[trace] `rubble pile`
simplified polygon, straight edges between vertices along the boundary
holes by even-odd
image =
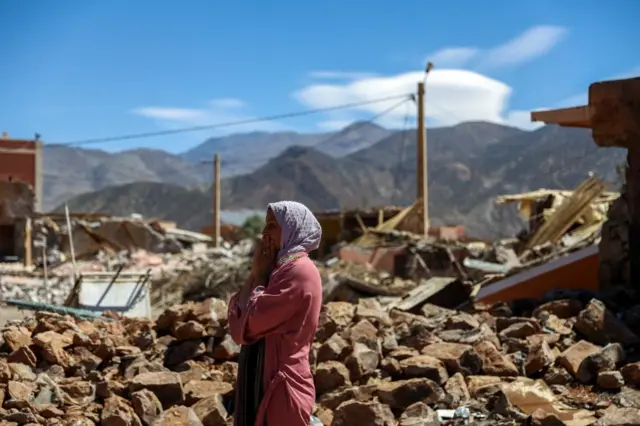
[[[635,351],[639,346],[640,305],[627,292],[596,296],[582,293],[541,303],[526,301],[489,307],[478,306],[466,313],[424,303],[411,313],[382,307],[376,298],[360,299],[357,304],[333,301],[324,306],[310,359],[317,389],[317,403],[313,413],[326,425],[343,426],[361,424],[381,426],[434,424],[629,425],[640,419],[640,355]],[[226,329],[226,302],[213,298],[200,303],[191,302],[168,309],[155,321],[125,318],[107,312],[103,318],[91,321],[39,311],[34,317],[9,323],[2,331],[0,370],[0,424],[121,425],[229,425],[239,350]]]
[[[17,299],[59,305],[63,305],[74,286],[74,277],[84,273],[101,272],[115,273],[120,268],[123,272],[136,271],[149,271],[150,275],[152,303],[160,309],[190,299],[204,298],[214,296],[221,297],[237,288],[248,276],[253,245],[253,240],[244,240],[232,246],[225,243],[221,248],[205,248],[198,251],[185,249],[177,253],[151,253],[144,250],[121,251],[113,253],[99,252],[90,259],[55,264],[47,268],[46,275],[43,268],[26,267],[18,263],[0,263],[0,300]]]

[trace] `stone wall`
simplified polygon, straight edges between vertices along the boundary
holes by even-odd
[[[599,281],[602,289],[610,288],[612,286],[620,284],[626,285],[630,284],[630,278],[628,257],[629,241],[628,233],[629,225],[629,220],[627,204],[627,189],[626,184],[622,187],[620,197],[613,203],[608,212],[608,219],[604,224],[602,228],[602,237],[599,246]]]

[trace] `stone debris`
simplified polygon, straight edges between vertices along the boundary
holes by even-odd
[[[492,306],[477,306],[461,312],[427,304],[410,312],[383,309],[375,299],[361,299],[358,303],[330,302],[324,306],[310,358],[318,397],[313,414],[324,425],[497,425],[518,424],[541,425],[635,425],[640,417],[640,363],[638,339],[630,314],[636,310],[635,298],[629,292],[549,301],[542,304],[528,301]],[[211,297],[203,302],[190,302],[167,309],[155,321],[114,316],[88,320],[44,312],[7,324],[0,333],[0,425],[44,424],[51,425],[232,425],[232,405],[239,348],[228,335],[225,301]]]
[[[150,272],[152,305],[158,310],[186,300],[214,296],[223,297],[237,289],[249,274],[251,255],[253,247],[253,240],[245,240],[232,246],[226,243],[221,248],[205,248],[201,250],[185,249],[177,253],[151,253],[144,250],[123,251],[114,253],[100,252],[93,257],[76,261],[76,273],[115,272],[122,267],[122,272]],[[74,287],[73,272],[73,264],[66,258],[65,262],[49,265],[45,279],[44,268],[25,267],[20,264],[12,263],[0,264],[0,302],[12,299],[63,305]]]

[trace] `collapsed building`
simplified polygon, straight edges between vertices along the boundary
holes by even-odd
[[[426,236],[418,231],[422,214],[419,203],[405,208],[387,208],[368,211],[318,214],[326,236],[316,262],[323,278],[325,304],[310,359],[319,395],[314,412],[325,425],[344,426],[361,422],[380,425],[454,424],[611,425],[632,424],[640,415],[638,347],[638,294],[629,289],[603,293],[628,279],[625,255],[634,238],[624,238],[631,222],[625,208],[627,194],[608,193],[598,178],[592,176],[572,191],[542,190],[498,197],[498,204],[515,203],[528,228],[513,238],[496,241],[470,241],[459,227],[437,230]],[[26,212],[34,227],[26,227],[45,248],[27,268],[7,268],[0,297],[22,307],[41,311],[32,319],[9,324],[3,331],[1,370],[10,374],[0,420],[24,424],[49,419],[82,425],[124,419],[126,424],[204,424],[229,424],[238,349],[225,328],[226,299],[248,276],[253,242],[247,239],[218,248],[209,247],[210,236],[178,230],[171,224],[151,219],[74,215],[65,218]],[[137,285],[132,276],[145,270],[148,309],[139,311],[127,305],[118,313],[108,312],[119,306],[101,304],[112,287]],[[51,303],[52,290],[3,294],[16,288],[41,289],[42,280],[64,282],[67,287],[57,289],[60,303]],[[77,278],[85,275],[90,291],[83,291]],[[147,319],[129,319],[143,312]],[[179,305],[183,300],[204,301]]]

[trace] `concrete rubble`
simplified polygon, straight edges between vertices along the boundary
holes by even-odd
[[[357,303],[333,302],[325,304],[310,359],[317,389],[317,403],[313,413],[326,425],[508,425],[629,425],[640,420],[640,339],[635,331],[640,325],[640,297],[623,291],[597,295],[582,293],[559,299],[552,295],[541,303],[529,301],[471,308],[460,312],[425,303],[411,312],[383,309],[376,298],[362,299]],[[232,404],[239,347],[230,338],[226,324],[226,302],[212,297],[203,302],[190,302],[167,309],[155,321],[120,317],[110,312],[94,321],[42,312],[23,320],[8,323],[0,334],[0,425],[46,424],[51,425],[232,425]]]
[[[47,267],[46,276],[43,268],[25,267],[16,263],[8,263],[0,264],[0,301],[11,299],[18,299],[62,305],[74,286],[73,273],[113,272],[122,267],[124,271],[149,271],[151,279],[151,295],[154,306],[160,307],[182,302],[184,296],[190,292],[223,296],[225,291],[230,292],[229,287],[234,288],[247,277],[249,270],[253,241],[243,241],[232,247],[226,244],[219,248],[204,248],[197,251],[185,249],[177,253],[150,253],[144,250],[122,251],[113,253],[99,252],[91,258],[76,261],[75,268],[72,262],[66,261]]]

